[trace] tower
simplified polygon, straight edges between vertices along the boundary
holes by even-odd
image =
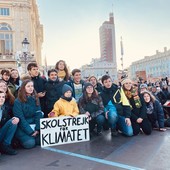
[[[101,60],[109,62],[114,64],[116,67],[117,69],[116,58],[116,53],[115,36],[115,29],[113,13],[110,13],[109,17],[109,21],[105,21],[102,25],[99,30],[100,38],[100,48],[101,56]]]

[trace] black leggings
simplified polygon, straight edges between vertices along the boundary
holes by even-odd
[[[136,135],[138,135],[140,132],[140,127],[146,135],[150,135],[152,131],[152,126],[149,120],[147,119],[143,119],[142,123],[139,123],[132,121],[133,134]]]

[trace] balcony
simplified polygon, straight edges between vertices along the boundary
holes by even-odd
[[[0,53],[0,61],[15,61],[15,57],[12,53],[8,54],[4,54]]]

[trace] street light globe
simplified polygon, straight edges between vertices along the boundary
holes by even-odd
[[[23,52],[27,52],[28,50],[28,45],[30,44],[27,39],[28,38],[24,38],[23,42],[22,40]]]

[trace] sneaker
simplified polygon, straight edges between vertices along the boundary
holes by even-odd
[[[8,155],[16,155],[17,153],[17,151],[13,149],[10,145],[6,145],[2,144],[1,148],[1,152]]]
[[[114,137],[118,136],[118,131],[115,129],[111,129],[111,136],[116,136]]]

